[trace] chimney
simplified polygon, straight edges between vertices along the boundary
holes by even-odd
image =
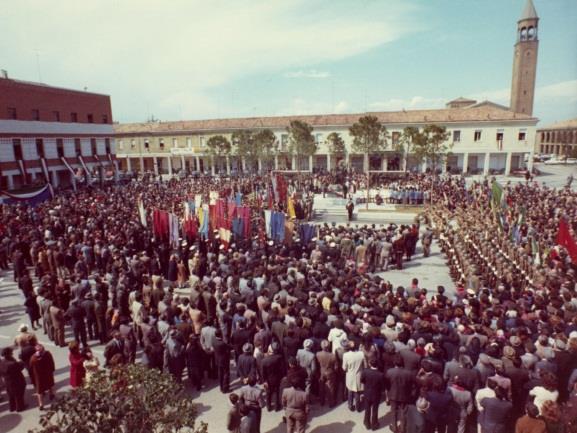
[[[7,79],[8,79],[8,74],[7,70],[1,69],[0,72],[0,78]]]

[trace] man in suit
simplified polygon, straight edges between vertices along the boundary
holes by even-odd
[[[319,389],[320,403],[322,407],[328,399],[328,407],[334,407],[336,399],[336,393],[338,362],[335,354],[331,353],[329,340],[323,340],[321,343],[321,350],[316,355],[320,370]]]
[[[377,360],[372,359],[369,364],[371,368],[365,369],[361,372],[361,382],[364,386],[364,401],[365,406],[364,425],[369,430],[376,430],[379,428],[378,419],[378,408],[381,401],[381,397],[385,389],[385,375],[378,370],[378,365]]]
[[[291,387],[284,390],[282,396],[282,402],[285,409],[285,414],[287,425],[287,433],[304,433],[307,421],[307,416],[309,411],[308,402],[308,394],[303,389],[299,388],[299,385],[296,380],[291,383]]]
[[[395,432],[406,432],[407,405],[413,401],[413,393],[415,386],[415,376],[413,372],[404,368],[403,358],[397,356],[394,360],[394,367],[390,369],[386,372],[386,379],[388,394],[388,402],[390,403],[393,413],[393,423],[392,430]]]
[[[215,363],[217,370],[220,389],[222,393],[229,393],[230,377],[230,368],[231,346],[222,340],[222,333],[219,328],[215,332],[215,339],[213,343]]]

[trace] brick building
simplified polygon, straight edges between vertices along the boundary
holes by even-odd
[[[53,187],[66,187],[85,180],[97,177],[103,173],[110,176],[115,170],[115,155],[110,96],[55,87],[42,84],[10,79],[3,70],[0,79],[0,189],[14,189],[33,184],[51,183]]]
[[[577,118],[574,119],[558,122],[548,126],[537,129],[536,147],[535,151],[539,153],[550,154],[554,154],[558,156],[565,156],[570,157],[577,152]]]

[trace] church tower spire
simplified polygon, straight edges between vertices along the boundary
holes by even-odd
[[[511,111],[532,115],[533,109],[537,63],[538,43],[538,24],[539,18],[533,4],[532,0],[527,0],[524,10],[517,24],[517,40],[515,45],[510,106]]]

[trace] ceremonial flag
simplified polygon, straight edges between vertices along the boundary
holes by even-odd
[[[523,206],[521,206],[519,214],[517,220],[517,226],[520,227],[525,223],[526,208]]]
[[[567,223],[563,217],[560,220],[558,233],[556,242],[567,250],[573,264],[577,264],[577,244],[570,234],[569,227]]]
[[[140,220],[141,223],[143,227],[147,227],[146,214],[146,212],[144,208],[143,203],[141,199],[139,199],[138,202],[138,209]]]
[[[491,195],[491,206],[493,209],[498,207],[502,207],[504,197],[504,193],[503,188],[497,181],[492,182]]]

